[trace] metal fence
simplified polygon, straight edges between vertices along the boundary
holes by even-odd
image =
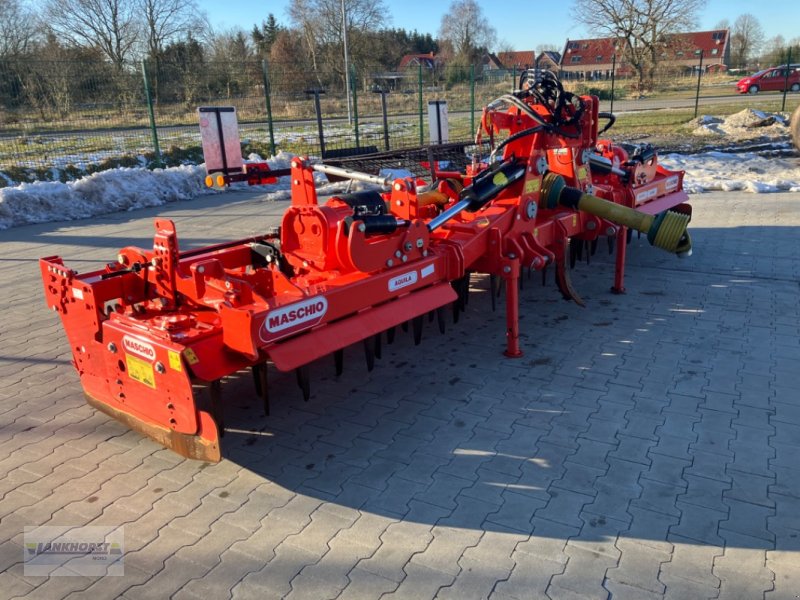
[[[349,95],[344,71],[311,69],[262,61],[203,63],[188,58],[180,61],[132,64],[120,69],[99,61],[74,62],[0,61],[0,184],[38,179],[68,179],[112,166],[155,166],[202,162],[196,108],[202,105],[235,105],[241,128],[244,157],[254,152],[266,157],[280,150],[316,156],[421,146],[431,140],[427,114],[429,101],[448,102],[450,142],[473,139],[483,105],[518,86],[519,70],[485,70],[480,66],[417,64],[401,71],[388,71],[376,65],[356,65],[351,68]],[[700,54],[697,63],[660,71],[647,84],[646,99],[634,73],[615,64],[609,69],[560,73],[570,91],[599,95],[605,111],[625,103],[624,111],[637,110],[654,97],[696,111],[701,98],[736,95],[733,88],[737,75],[707,72]]]

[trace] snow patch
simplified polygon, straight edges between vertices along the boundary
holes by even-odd
[[[785,158],[763,157],[753,153],[734,154],[715,151],[694,155],[669,154],[658,158],[661,164],[670,170],[685,170],[684,189],[689,193],[699,193],[707,191],[742,191],[756,193],[785,192],[800,192],[800,158],[795,157]]]
[[[788,133],[788,124],[787,117],[779,113],[769,113],[749,108],[724,118],[705,115],[698,117],[695,121],[696,127],[693,131],[693,135],[723,137],[735,140],[747,140],[757,138],[766,138],[773,139],[785,137]]]

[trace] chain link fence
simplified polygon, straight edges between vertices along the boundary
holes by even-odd
[[[482,66],[443,65],[427,60],[393,72],[377,65],[354,65],[347,77],[343,70],[302,69],[292,64],[268,64],[264,61],[196,63],[189,55],[183,60],[131,64],[119,69],[102,62],[0,61],[0,186],[23,181],[69,179],[113,166],[158,166],[202,162],[196,107],[231,105],[237,109],[245,158],[253,152],[265,157],[280,151],[327,157],[423,146],[432,140],[428,122],[428,102],[445,100],[448,107],[449,142],[473,140],[483,106],[518,87],[519,69],[486,69]],[[678,68],[660,69],[643,83],[630,68],[614,64],[587,71],[563,70],[559,74],[568,90],[600,97],[602,110],[623,110],[625,115],[647,108],[676,109],[684,123],[697,114],[699,101],[734,103],[744,109],[753,99],[736,94],[735,83],[741,75],[711,70],[701,56]],[[664,123],[662,111],[639,112],[637,124],[644,129]],[[796,104],[800,94],[792,95],[790,101],[789,110]],[[779,106],[782,98],[772,94]]]

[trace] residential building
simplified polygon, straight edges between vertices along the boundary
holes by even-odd
[[[729,29],[675,34],[665,37],[662,46],[659,63],[662,67],[684,69],[698,69],[701,53],[703,58],[703,69],[709,71],[726,70],[730,55],[729,40]],[[560,64],[562,74],[568,78],[595,79],[605,79],[609,76],[616,61],[617,74],[630,74],[631,70],[623,58],[624,48],[621,40],[609,37],[566,41]]]

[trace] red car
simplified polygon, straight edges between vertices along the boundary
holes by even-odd
[[[788,66],[789,70],[788,81],[786,75],[787,65],[769,68],[760,71],[748,77],[743,78],[736,84],[738,92],[743,94],[746,93],[755,94],[761,91],[783,91],[785,84],[791,92],[796,92],[800,91],[800,65],[793,64]]]

